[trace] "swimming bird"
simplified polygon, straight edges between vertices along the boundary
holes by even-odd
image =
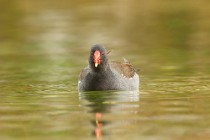
[[[79,75],[78,86],[78,91],[87,91],[114,90],[118,90],[133,91],[139,90],[139,77],[134,67],[126,60],[123,62],[109,61],[108,58],[108,53],[106,49],[101,45],[93,45],[93,46],[90,51],[89,61],[89,65],[82,70]]]

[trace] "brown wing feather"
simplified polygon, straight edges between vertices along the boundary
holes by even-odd
[[[134,76],[135,72],[136,72],[134,68],[130,63],[124,62],[124,63],[112,61],[111,63],[110,61],[110,65],[112,69],[116,70],[119,74],[124,76],[128,78],[132,78]]]

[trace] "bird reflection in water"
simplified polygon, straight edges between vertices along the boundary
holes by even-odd
[[[114,116],[117,111],[118,113],[120,109],[118,108],[122,107],[122,103],[133,102],[138,102],[139,100],[139,92],[137,91],[92,91],[90,92],[83,92],[79,93],[80,105],[85,108],[86,111],[92,115],[94,115],[93,119],[90,120],[91,124],[94,126],[94,130],[91,131],[91,133],[98,139],[96,140],[101,140],[103,135],[103,137],[110,134],[110,132],[106,129],[109,124],[114,123],[105,119],[107,118],[104,116]]]
[[[96,113],[96,123],[95,134],[97,139],[100,140],[102,137],[102,124],[101,120],[102,118],[102,114],[100,113]]]

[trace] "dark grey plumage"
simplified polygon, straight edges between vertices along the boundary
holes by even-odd
[[[85,91],[106,90],[139,90],[139,77],[134,68],[131,64],[127,62],[127,61],[123,63],[117,62],[110,62],[108,61],[107,52],[105,48],[103,46],[99,45],[95,45],[90,49],[89,65],[81,71],[80,76],[79,74],[78,89],[80,91]],[[96,68],[94,61],[94,53],[95,51],[99,51],[101,55],[100,56],[100,63]]]

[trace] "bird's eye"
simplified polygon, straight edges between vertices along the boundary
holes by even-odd
[[[106,53],[102,52],[101,55],[104,55]]]

